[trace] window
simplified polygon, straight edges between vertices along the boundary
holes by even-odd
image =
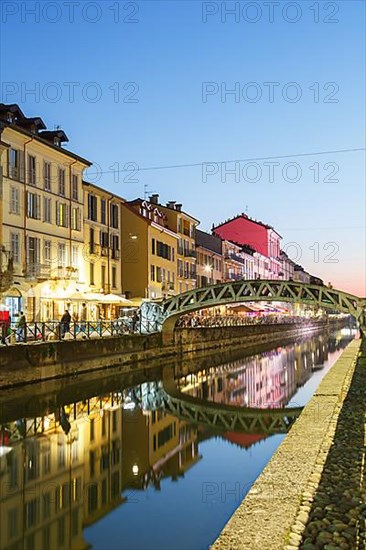
[[[119,257],[119,236],[117,235],[111,235],[111,243],[112,255],[112,259],[118,259]]]
[[[92,263],[90,263],[90,285],[94,285],[95,284],[94,281],[94,264]]]
[[[72,211],[71,227],[73,230],[80,231],[81,229],[81,221],[80,208],[78,207],[74,207],[73,206]]]
[[[102,264],[101,267],[101,286],[104,288],[106,284],[106,266]]]
[[[58,266],[62,267],[66,267],[67,266],[66,249],[66,244],[64,243],[59,243],[58,246]]]
[[[44,165],[44,190],[49,191],[51,191],[51,163],[47,162],[45,162]]]
[[[15,264],[19,264],[20,260],[20,243],[19,234],[15,233],[11,233],[10,235],[11,239],[11,252],[13,261]]]
[[[113,228],[118,229],[119,224],[118,213],[118,205],[114,204],[111,204],[110,207],[110,226]]]
[[[101,222],[102,224],[106,224],[106,201],[105,199],[101,199]]]
[[[40,196],[36,194],[28,192],[27,193],[27,215],[29,218],[36,219],[40,219]]]
[[[88,196],[88,219],[92,221],[97,221],[97,197],[89,193]]]
[[[32,185],[36,185],[36,157],[31,155],[28,155],[28,183]]]
[[[14,537],[17,533],[18,529],[18,512],[17,508],[14,508],[8,511],[8,538],[9,540]]]
[[[78,247],[77,245],[73,245],[72,248],[72,267],[77,269],[79,266],[79,252]]]
[[[51,263],[51,247],[52,245],[50,240],[44,240],[43,243],[43,254],[44,262],[46,265],[50,265]]]
[[[60,168],[59,169],[58,173],[59,179],[59,195],[61,196],[65,196],[66,187],[65,184],[65,170]]]
[[[8,173],[10,178],[18,179],[19,181],[20,177],[20,151],[19,151],[15,149],[10,149],[9,152],[9,168]]]
[[[35,266],[39,263],[40,251],[40,241],[38,238],[32,237],[28,237],[27,240],[27,264],[31,266]]]
[[[117,286],[117,270],[115,266],[112,266],[112,272],[111,270],[112,280],[112,287],[115,289]]]
[[[52,223],[51,218],[51,198],[44,197],[43,206],[43,221],[46,223]]]
[[[154,256],[155,252],[155,240],[153,237],[152,242],[152,253]]]
[[[31,499],[25,506],[25,518],[26,528],[28,529],[36,525],[38,517],[38,500],[36,499]]]
[[[151,281],[154,282],[155,280],[155,266],[153,265],[151,265],[150,268],[151,273],[150,274]]]
[[[19,193],[19,189],[15,187],[11,187],[10,190],[10,213],[19,215],[20,213]]]
[[[76,201],[78,201],[78,176],[76,175],[72,175],[72,199]]]
[[[102,248],[108,248],[109,244],[109,237],[108,232],[102,231],[100,233],[100,243]]]
[[[56,202],[56,225],[62,227],[68,227],[69,223],[68,224],[69,211],[68,206],[66,203],[62,203]]]
[[[156,281],[158,282],[162,282],[162,276],[161,269],[162,268],[158,267],[156,269]]]

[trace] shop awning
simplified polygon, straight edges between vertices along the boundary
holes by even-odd
[[[134,307],[134,303],[124,297],[114,294],[108,294],[106,295],[102,295],[101,303],[108,304],[116,304],[123,305],[126,307]]]

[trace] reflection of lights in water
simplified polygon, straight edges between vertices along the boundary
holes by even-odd
[[[50,419],[49,417],[45,417],[44,420],[44,429],[47,430],[49,429],[50,425]]]
[[[297,364],[297,360],[295,360],[294,365],[295,366],[295,370],[297,370],[298,366]]]
[[[288,373],[289,372],[285,371],[285,382],[289,381],[288,380]]]
[[[132,470],[133,475],[136,475],[134,476],[138,475],[139,471],[139,469],[138,465],[134,464],[136,465],[133,465]]]
[[[29,460],[28,465],[29,469],[33,468],[32,467],[32,460]]]
[[[13,450],[12,447],[2,446],[0,446],[0,457],[4,456],[9,453]]]
[[[134,410],[136,406],[134,402],[129,402],[131,403],[126,403],[123,405],[123,409],[126,410]]]
[[[104,413],[103,409],[101,408],[99,413],[101,418],[103,417]]]

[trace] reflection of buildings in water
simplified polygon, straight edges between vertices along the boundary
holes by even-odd
[[[200,459],[198,452],[197,429],[186,422],[167,414],[160,410],[146,412],[136,408],[132,410],[123,412],[123,440],[130,442],[124,447],[123,472],[124,488],[145,489],[152,484],[156,489],[160,489],[160,480],[164,477],[170,477],[174,480],[181,476]]]
[[[9,423],[2,433],[0,461],[1,490],[0,499],[0,549],[23,549],[48,550],[52,548],[72,550],[81,550],[90,546],[83,539],[83,528],[90,525],[126,500],[122,496],[123,489],[130,486],[144,488],[153,483],[158,489],[161,476],[176,479],[199,459],[196,428],[158,411],[146,413],[138,409],[125,411],[121,405],[121,394],[111,394],[103,398],[95,398],[66,407],[56,413],[40,418]]]
[[[298,388],[306,382],[316,368],[321,368],[328,357],[328,341],[325,335],[303,341],[254,356],[231,362],[217,368],[209,368],[183,377],[178,382],[181,391],[199,399],[207,400],[223,404],[260,408],[284,408]]]
[[[63,412],[23,422],[18,430],[16,421],[8,426],[11,431],[10,451],[1,460],[1,478],[0,517],[2,528],[0,532],[0,548],[14,549],[81,549],[90,547],[83,539],[83,527],[93,522],[121,502],[122,483],[121,470],[121,409],[112,409],[113,397],[106,403],[98,398],[76,404]]]

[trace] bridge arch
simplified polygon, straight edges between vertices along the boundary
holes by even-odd
[[[335,310],[350,314],[358,320],[363,330],[365,326],[366,299],[338,290],[324,286],[303,283],[292,281],[264,280],[240,280],[231,282],[226,282],[195,289],[186,292],[166,299],[162,304],[164,319],[162,325],[163,334],[172,336],[177,321],[182,315],[206,308],[233,303],[241,303],[257,301],[273,301],[305,304],[315,306],[329,310]]]

